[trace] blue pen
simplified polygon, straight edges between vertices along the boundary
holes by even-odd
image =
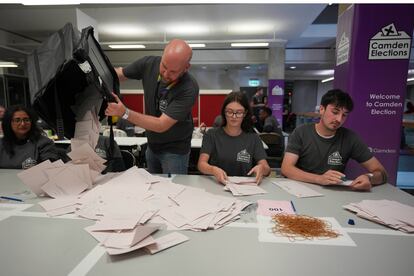
[[[294,212],[296,213],[296,209],[294,205],[292,200],[290,201]]]
[[[23,200],[21,199],[10,197],[4,196],[0,196],[1,199],[10,200],[14,201],[23,202]]]

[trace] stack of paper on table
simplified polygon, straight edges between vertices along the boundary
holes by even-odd
[[[311,185],[308,183],[293,180],[284,178],[280,178],[276,180],[274,180],[271,182],[281,188],[287,192],[300,198],[305,197],[311,197],[322,196],[324,195],[320,193],[315,191],[308,187]]]
[[[231,176],[233,177],[228,177],[228,180],[224,189],[228,191],[231,191],[234,196],[244,196],[260,194],[266,194],[267,192],[263,189],[258,186],[254,177],[243,177]]]
[[[403,204],[395,201],[387,200],[364,200],[358,203],[351,203],[344,206],[344,208],[356,213],[357,215],[361,217],[387,226],[404,232],[410,233],[414,233],[414,207]]]

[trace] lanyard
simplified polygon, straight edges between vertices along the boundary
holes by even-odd
[[[165,94],[175,86],[178,82],[178,80],[177,80],[173,82],[172,82],[164,88],[162,89],[165,90],[163,89],[167,90],[163,93],[160,94]],[[162,78],[160,74],[158,75],[157,84],[157,93],[159,92],[158,89],[159,91],[159,86]]]

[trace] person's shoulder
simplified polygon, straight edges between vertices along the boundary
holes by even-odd
[[[197,93],[199,90],[199,88],[197,80],[188,72],[186,72],[182,77],[182,84],[189,87],[190,88],[194,89]]]
[[[345,127],[342,127],[338,129],[338,132],[342,134],[346,139],[353,138],[355,138],[360,139],[360,135],[353,130]]]

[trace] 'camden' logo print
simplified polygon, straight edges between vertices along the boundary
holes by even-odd
[[[22,162],[22,169],[27,169],[33,166],[37,165],[37,161],[33,159],[30,157],[28,158]]]
[[[248,153],[246,149],[245,149],[241,151],[237,154],[237,161],[241,162],[250,163],[251,157],[249,153]]]
[[[342,162],[342,158],[338,151],[337,151],[333,153],[328,157],[328,165],[334,165],[338,166],[339,165],[343,165]]]

